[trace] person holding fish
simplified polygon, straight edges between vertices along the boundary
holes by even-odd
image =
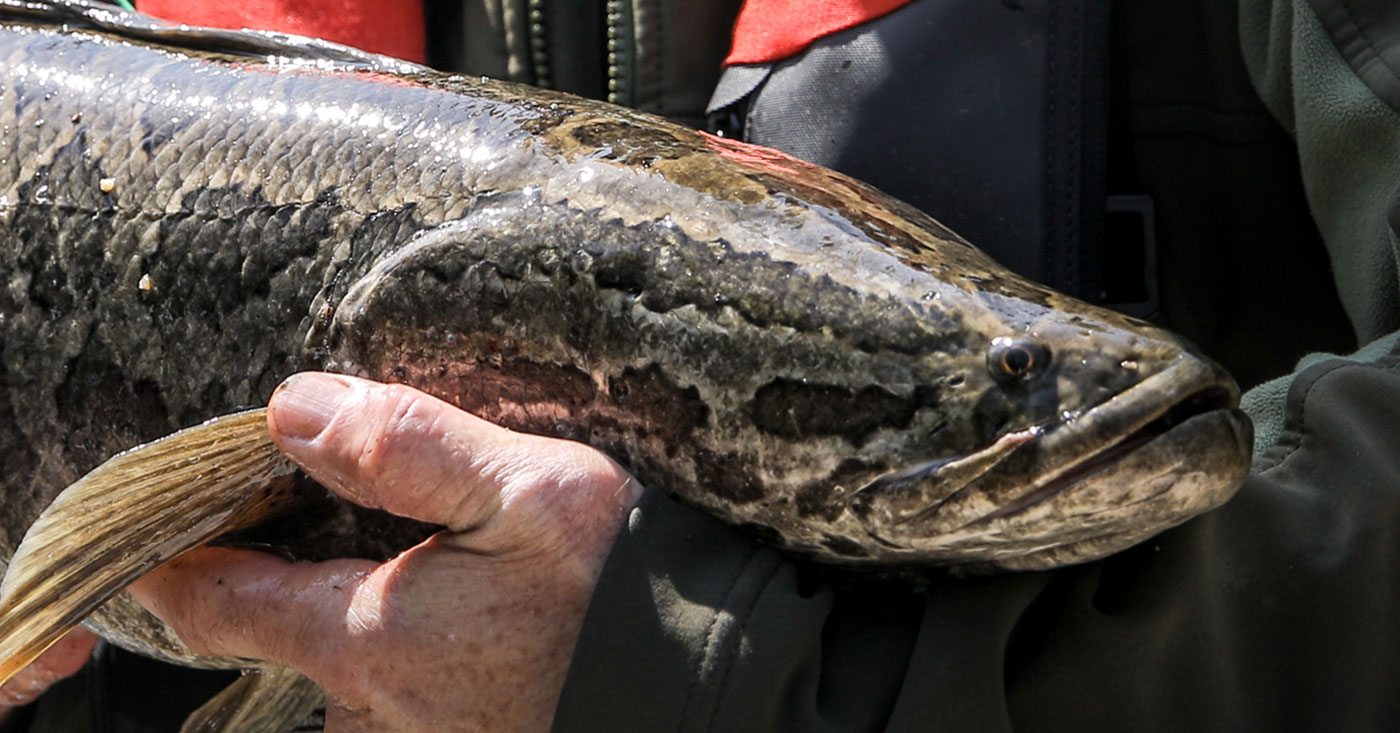
[[[607,2],[607,71],[591,81],[550,54],[571,49],[571,8],[532,2],[524,39],[489,9],[425,6],[449,49],[441,64],[602,96],[847,170],[938,215],[1008,265],[1081,298],[1161,320],[1195,340],[1250,387],[1243,404],[1256,423],[1252,472],[1225,506],[1101,559],[1048,571],[878,580],[831,573],[640,484],[622,465],[586,444],[506,430],[421,391],[340,375],[304,372],[284,381],[270,399],[266,424],[278,448],[317,481],[348,501],[445,527],[393,560],[293,563],[249,549],[198,547],[137,581],[130,591],[199,654],[270,660],[308,675],[327,693],[326,727],[336,730],[654,729],[821,730],[826,729],[1391,730],[1400,725],[1396,565],[1400,555],[1400,311],[1393,202],[1400,183],[1400,81],[1386,70],[1400,25],[1379,8],[1342,2],[1048,3],[827,2],[821,11],[780,1],[748,0],[742,7]],[[37,661],[17,700],[78,669],[93,641],[77,634]],[[987,366],[1019,375],[1042,354],[1014,343]],[[695,76],[728,49],[727,71]],[[1307,350],[1350,350],[1354,355],[1298,357]]]

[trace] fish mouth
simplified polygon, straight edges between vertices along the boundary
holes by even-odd
[[[952,462],[934,462],[876,479],[861,490],[849,506],[870,536],[896,558],[904,556],[1023,569],[1085,561],[1116,552],[1220,504],[1234,494],[1247,472],[1252,446],[1250,420],[1238,409],[1239,391],[1232,379],[1214,363],[1186,354],[1138,384],[1078,414],[1004,435],[983,450]]]
[[[1239,390],[1227,377],[1226,382],[1205,386],[1162,408],[1154,415],[1149,415],[1146,422],[1115,442],[1111,441],[1070,464],[1053,478],[1026,494],[1001,506],[994,511],[968,523],[965,527],[1021,513],[1039,503],[1062,493],[1067,489],[1190,421],[1214,413],[1237,419],[1246,419],[1238,409]],[[1150,380],[1132,389],[1127,395],[1151,397],[1151,390],[1139,392],[1149,387]],[[1085,413],[1092,416],[1095,411],[1117,407],[1110,401]]]

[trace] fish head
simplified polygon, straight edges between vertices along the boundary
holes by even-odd
[[[850,494],[846,509],[893,557],[904,554],[1007,569],[1034,569],[1090,560],[1121,550],[1223,503],[1237,490],[1248,470],[1253,442],[1250,421],[1238,408],[1240,390],[1226,372],[1179,337],[1147,323],[1083,303],[1023,281],[1009,280],[942,296],[943,306],[963,313],[968,323],[960,349],[928,357],[928,372],[941,374],[940,424],[897,448],[900,459],[883,463],[891,467]]]

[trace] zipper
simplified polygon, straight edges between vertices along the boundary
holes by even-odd
[[[605,0],[605,17],[607,62],[606,99],[611,103],[631,106],[636,101],[633,88],[635,75],[635,36],[632,0]],[[553,88],[552,67],[549,51],[547,19],[544,0],[526,0],[529,56],[534,85],[543,88]]]
[[[633,16],[631,0],[607,0],[605,5],[606,21],[607,73],[607,102],[632,106],[635,100],[632,88],[635,69]]]
[[[544,0],[528,0],[528,34],[531,64],[535,87],[552,88],[552,75],[549,60],[544,8]]]

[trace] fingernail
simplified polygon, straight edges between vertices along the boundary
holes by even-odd
[[[302,440],[312,440],[323,431],[332,418],[343,399],[350,390],[350,385],[337,377],[324,374],[296,374],[284,381],[275,392],[271,400],[270,413],[278,433],[287,438]]]

